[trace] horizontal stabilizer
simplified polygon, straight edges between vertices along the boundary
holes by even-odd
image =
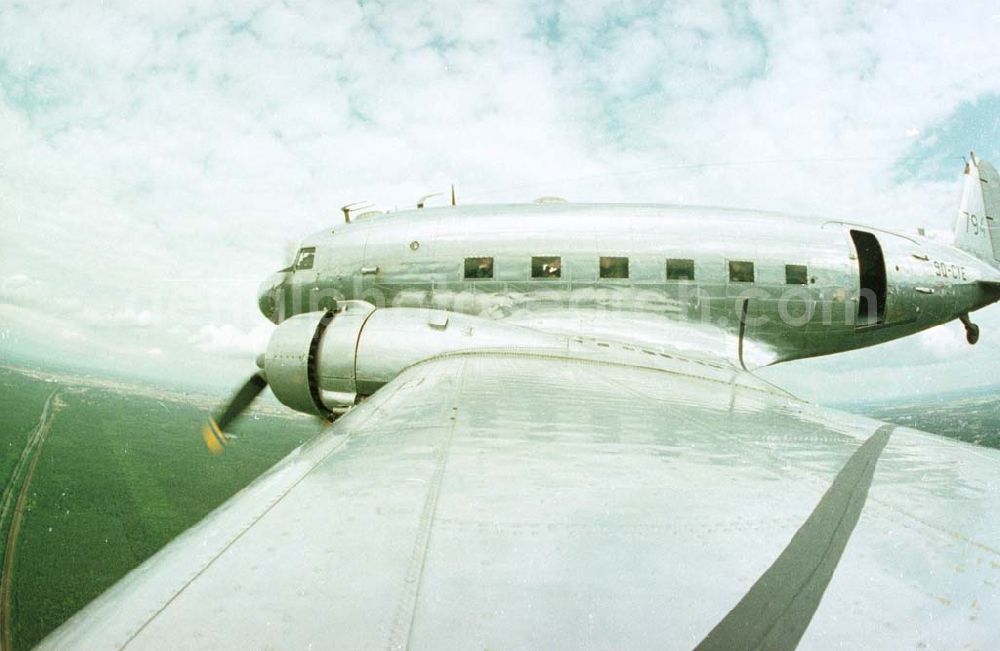
[[[1000,301],[1000,280],[981,280],[977,282],[992,302]]]

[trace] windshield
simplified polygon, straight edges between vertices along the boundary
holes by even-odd
[[[294,270],[302,270],[311,269],[313,266],[315,255],[315,247],[302,247],[297,254],[296,260],[293,266]]]

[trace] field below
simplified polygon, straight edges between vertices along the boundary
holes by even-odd
[[[0,377],[0,471],[7,510],[0,515],[0,556],[8,560],[0,579],[0,610],[7,618],[3,637],[10,649],[28,649],[93,598],[322,428],[320,422],[268,404],[253,409],[230,428],[236,436],[221,457],[209,455],[201,439],[201,427],[207,414],[225,396],[206,396],[77,375],[1,366]]]
[[[995,386],[984,388],[945,393],[915,398],[863,403],[844,406],[850,411],[873,418],[986,447],[1000,448],[1000,387]]]

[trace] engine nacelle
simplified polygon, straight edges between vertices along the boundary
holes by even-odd
[[[264,358],[264,369],[273,393],[283,404],[299,411],[329,417],[343,412],[355,404],[359,397],[370,395],[412,364],[442,354],[478,350],[510,351],[522,350],[566,352],[568,344],[565,338],[488,319],[438,310],[415,308],[378,308],[362,301],[344,301],[334,311],[302,313],[283,321],[273,333]]]

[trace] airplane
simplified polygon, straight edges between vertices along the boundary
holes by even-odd
[[[973,345],[980,335],[969,314],[1000,300],[1000,179],[994,166],[971,155],[951,246],[926,237],[851,223],[742,210],[648,205],[579,205],[552,200],[517,206],[450,206],[358,215],[305,239],[292,264],[262,283],[258,307],[277,326],[254,374],[206,424],[204,440],[217,453],[230,442],[225,430],[266,386],[291,409],[323,417],[333,424],[122,579],[45,639],[39,648],[376,647],[580,647],[751,648],[1000,647],[1000,452],[809,404],[759,377],[762,366],[872,346],[957,320]]]

